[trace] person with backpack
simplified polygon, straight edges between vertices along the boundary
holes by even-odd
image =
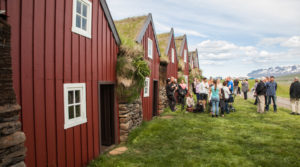
[[[213,81],[213,85],[210,89],[211,96],[212,110],[212,117],[218,117],[219,113],[219,108],[220,96],[220,92],[221,94],[220,90],[217,85],[217,80],[215,80]]]
[[[228,109],[229,98],[231,93],[228,87],[227,86],[227,82],[225,82],[227,81],[223,82],[223,86],[221,90],[221,97],[220,99],[224,101],[223,111],[224,110],[223,114],[225,111],[227,115],[228,113],[229,115],[229,107]],[[223,102],[220,101],[220,104],[220,105],[222,105],[221,103],[223,103]],[[221,106],[221,110],[222,112],[222,106]]]
[[[292,110],[291,114],[294,115],[300,115],[300,87],[299,78],[297,77],[295,77],[293,82],[290,87],[290,99]]]
[[[233,83],[233,92],[235,96],[238,94],[238,89],[239,85],[238,87],[239,83],[239,79],[237,78],[236,78]]]
[[[181,110],[182,108],[182,110],[184,109],[185,101],[184,99],[186,95],[188,90],[187,91],[187,86],[184,82],[184,79],[182,79],[181,82],[178,87],[178,96],[179,104],[183,105],[182,106]]]
[[[266,84],[267,90],[266,94],[267,96],[266,111],[269,111],[269,106],[271,103],[271,99],[273,102],[273,108],[274,112],[277,112],[276,98],[277,84],[274,80],[276,78],[273,76],[271,76],[269,82]]]
[[[264,77],[262,77],[260,81],[257,85],[256,90],[257,97],[258,99],[257,108],[257,112],[260,113],[264,113],[265,106],[265,102],[266,88],[265,81],[266,83],[266,78]]]

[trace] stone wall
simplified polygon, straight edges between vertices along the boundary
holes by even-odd
[[[141,125],[143,120],[142,103],[141,99],[139,99],[129,104],[127,103],[120,103],[119,106],[119,111],[120,129],[120,140],[121,142],[125,142],[127,141],[129,132],[135,128]]]
[[[10,52],[10,26],[8,26],[4,20],[0,18],[0,91],[1,89],[0,98],[0,167],[11,166],[26,166],[24,162],[25,157],[26,149],[24,145],[25,139],[25,134],[21,130],[21,124],[19,120],[20,106],[16,102],[16,97],[13,89],[12,80],[12,68]]]
[[[160,86],[159,84],[159,113],[161,114],[166,107],[168,107],[168,103],[166,95],[166,91],[165,86],[166,88],[167,71],[167,66],[163,65],[160,65],[160,69],[159,82]]]

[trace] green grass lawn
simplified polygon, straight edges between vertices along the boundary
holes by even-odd
[[[145,123],[130,134],[128,143],[124,145],[128,147],[128,152],[121,155],[113,156],[106,154],[102,155],[90,164],[91,167],[97,166],[112,167],[133,167],[137,166],[162,167],[176,167],[223,166],[236,167],[251,166],[274,167],[278,166],[287,167],[300,167],[300,116],[293,116],[289,114],[289,110],[280,108],[277,114],[270,112],[266,114],[260,114],[256,113],[256,106],[253,105],[253,101],[245,101],[239,98],[237,98],[235,105],[237,112],[227,115],[223,118],[212,118],[207,114],[200,114],[176,112],[174,113],[166,112],[162,115],[173,115],[174,119],[168,119],[154,118],[154,120]]]

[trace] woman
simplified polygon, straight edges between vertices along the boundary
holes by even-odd
[[[224,110],[228,115],[229,113],[228,104],[230,95],[231,93],[228,86],[227,87],[227,82],[225,82],[227,81],[223,82],[223,88],[221,90],[222,95],[224,95],[224,104],[225,102]]]
[[[247,79],[243,81],[242,84],[242,91],[244,95],[244,100],[247,100],[247,94],[249,90],[249,88],[248,79]]]
[[[186,84],[185,84],[183,79],[182,78],[181,82],[178,87],[179,88],[178,91],[178,96],[179,104],[182,104],[182,108],[181,108],[183,111],[185,103],[184,99],[187,93],[187,88]]]
[[[213,83],[213,85],[210,90],[211,95],[212,109],[212,117],[218,117],[219,113],[219,109],[220,95],[220,90],[217,85],[217,80],[214,80]]]
[[[194,104],[195,106],[193,95],[192,93],[189,93],[189,95],[186,99],[187,110],[188,112],[192,112],[194,109]]]

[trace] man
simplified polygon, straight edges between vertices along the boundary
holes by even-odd
[[[267,108],[266,107],[268,102],[267,95],[266,93],[265,96],[265,111]],[[265,85],[266,85],[266,87],[269,82],[269,77],[264,77],[266,78]]]
[[[260,113],[264,113],[265,102],[266,88],[265,84],[266,80],[265,76],[264,78],[263,76],[260,81],[257,85],[256,90],[257,97],[258,99],[257,108],[257,112]]]
[[[234,91],[234,92],[235,97],[238,93],[239,84],[239,80],[237,77],[234,81],[233,85]]]
[[[271,103],[271,99],[273,102],[273,106],[274,112],[277,112],[276,98],[277,84],[274,80],[275,80],[275,77],[273,76],[271,76],[269,80],[270,81],[266,83],[267,91],[266,93],[267,97],[266,111],[269,111],[269,106]]]
[[[258,98],[257,97],[256,89],[259,82],[258,83],[258,79],[255,79],[255,83],[253,89],[253,94],[255,98],[254,106],[255,105],[257,105]]]
[[[203,80],[200,84],[199,86],[199,90],[200,100],[202,100],[204,110],[206,109],[206,105],[208,97],[209,87],[209,85],[207,81],[207,78],[203,78]]]
[[[230,91],[231,91],[232,94],[234,90],[233,80],[232,82],[231,77],[228,77],[227,80],[227,86],[228,86]]]
[[[167,79],[166,92],[169,104],[169,106],[173,113],[175,110],[176,101],[175,98],[174,93],[176,90],[176,85],[174,83],[174,77],[171,77],[171,79]]]
[[[192,84],[192,89],[194,94],[196,94],[196,88],[197,82],[197,78],[195,76],[194,81]]]
[[[290,98],[292,109],[292,113],[290,114],[296,115],[294,114],[300,115],[300,100],[299,102],[300,96],[300,87],[299,78],[297,77],[295,77],[293,82],[290,87]]]

